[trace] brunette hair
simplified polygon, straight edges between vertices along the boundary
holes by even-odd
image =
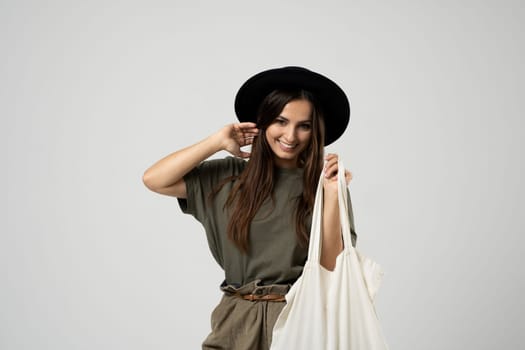
[[[224,207],[230,214],[227,228],[228,236],[242,252],[247,253],[249,248],[248,238],[250,224],[265,200],[269,197],[274,201],[273,193],[275,177],[273,152],[265,137],[266,130],[275,120],[279,116],[286,104],[294,100],[307,100],[312,104],[311,127],[311,137],[307,146],[298,157],[298,166],[304,168],[303,177],[303,193],[296,199],[295,218],[295,225],[297,238],[301,246],[306,246],[308,242],[308,231],[305,223],[313,208],[318,181],[323,165],[323,151],[325,130],[323,113],[313,94],[305,90],[275,90],[266,96],[259,107],[256,122],[259,132],[252,145],[250,159],[242,172],[238,176],[228,179],[219,186],[221,187],[227,182],[237,179],[225,203]]]

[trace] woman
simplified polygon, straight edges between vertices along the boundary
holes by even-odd
[[[323,237],[321,259],[322,265],[330,270],[334,268],[337,255],[343,250],[337,198],[337,154],[323,155],[323,147],[341,136],[348,124],[350,111],[347,97],[335,83],[322,75],[300,67],[285,67],[262,72],[252,77],[240,88],[235,101],[235,111],[241,123],[227,125],[198,143],[173,153],[158,161],[144,173],[143,181],[148,188],[159,193],[177,197],[183,212],[191,214],[204,225],[211,253],[225,272],[225,279],[221,286],[223,297],[211,316],[212,331],[203,343],[203,349],[269,349],[273,326],[285,302],[284,295],[299,276],[306,260],[311,217],[319,175],[324,171]],[[234,155],[223,159],[205,160],[222,149]],[[349,213],[352,226],[352,243],[355,247],[356,237],[351,209]],[[251,144],[251,154],[240,148]],[[348,183],[352,175],[347,171],[345,175]]]

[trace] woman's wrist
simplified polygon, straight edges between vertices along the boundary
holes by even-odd
[[[212,154],[225,150],[225,141],[224,143],[225,138],[223,135],[222,129],[217,132],[209,136],[206,140],[209,146],[210,152]]]
[[[325,188],[323,192],[323,206],[326,207],[333,207],[337,205],[338,205],[338,195],[337,188],[335,191],[331,189],[327,189]]]

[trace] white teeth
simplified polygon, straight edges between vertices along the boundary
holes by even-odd
[[[295,145],[288,144],[284,142],[279,140],[280,144],[287,148],[291,149],[295,147]]]

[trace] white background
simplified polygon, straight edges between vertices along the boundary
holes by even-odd
[[[159,158],[208,136],[227,123],[234,122],[233,100],[238,88],[248,77],[264,69],[293,65],[304,66],[333,78],[350,95],[352,111],[349,130],[326,151],[338,153],[355,176],[350,185],[360,250],[382,264],[386,273],[376,304],[391,349],[517,349],[522,347],[524,273],[520,259],[523,243],[523,131],[525,12],[519,1],[257,1],[0,1],[0,101],[2,151],[3,204],[0,243],[0,349],[197,349],[209,331],[209,314],[219,300],[223,274],[210,255],[202,228],[193,218],[182,214],[175,198],[154,194],[142,184],[142,173]]]

